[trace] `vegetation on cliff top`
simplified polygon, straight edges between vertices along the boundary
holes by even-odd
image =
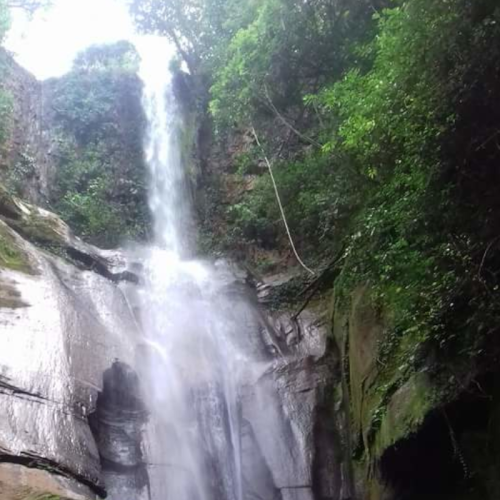
[[[52,204],[56,210],[78,235],[85,237],[93,243],[106,247],[115,246],[126,238],[137,239],[145,236],[149,222],[146,199],[146,180],[142,147],[145,120],[141,105],[142,85],[136,74],[138,63],[138,54],[129,42],[120,42],[113,45],[91,47],[77,57],[72,71],[63,77],[49,81],[47,85],[54,114],[58,152],[56,186],[52,193]]]

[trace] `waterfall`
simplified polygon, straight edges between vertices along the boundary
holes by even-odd
[[[186,179],[179,146],[182,121],[174,95],[169,67],[172,51],[166,40],[155,37],[145,37],[135,42],[142,60],[139,74],[144,84],[143,103],[148,122],[145,150],[150,179],[149,202],[154,224],[154,239],[145,259],[145,282],[140,299],[141,321],[144,338],[138,357],[150,418],[147,457],[152,500],[240,500],[242,496],[238,387],[238,366],[244,366],[244,358],[234,340],[235,322],[226,311],[231,309],[225,297],[223,280],[200,262],[187,260],[189,246],[186,234],[191,212]]]
[[[146,162],[149,169],[150,181],[149,202],[154,224],[154,240],[156,244],[178,256],[182,255],[186,248],[185,228],[189,220],[190,208],[187,193],[185,174],[181,160],[179,137],[182,130],[182,122],[175,98],[173,93],[169,63],[173,55],[172,49],[167,40],[159,37],[143,37],[136,42],[141,58],[139,74],[144,86],[143,95],[143,105],[148,122],[148,128],[145,145]]]

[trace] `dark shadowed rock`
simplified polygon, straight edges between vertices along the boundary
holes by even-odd
[[[134,370],[128,365],[116,360],[111,367],[103,373],[103,389],[98,397],[95,411],[90,417],[91,428],[95,437],[101,460],[104,481],[110,498],[120,500],[124,494],[129,496],[134,494],[137,498],[148,489],[148,477],[141,447],[143,428],[148,416],[140,393],[139,380]]]

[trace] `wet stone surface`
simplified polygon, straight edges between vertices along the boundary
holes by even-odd
[[[0,282],[3,294],[16,299],[17,308],[4,301],[0,303],[0,455],[3,462],[12,462],[56,470],[99,493],[104,493],[98,450],[88,423],[88,416],[95,408],[98,393],[102,388],[102,375],[115,359],[132,360],[135,331],[135,324],[121,290],[111,281],[95,273],[81,270],[23,241],[23,250],[36,270],[34,274],[0,268]]]

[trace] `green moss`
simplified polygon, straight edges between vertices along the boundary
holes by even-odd
[[[394,339],[391,323],[393,315],[377,307],[375,298],[369,287],[357,287],[352,294],[349,303],[336,301],[333,313],[333,334],[343,361],[343,378],[348,381],[354,458],[367,478],[379,459],[388,448],[400,440],[417,431],[430,411],[444,401],[447,394],[427,372],[423,361],[427,346],[427,337],[417,327]],[[371,498],[378,498],[374,492]]]
[[[27,255],[20,247],[10,229],[7,228],[4,224],[0,222],[0,268],[5,268],[26,273],[27,274],[32,274],[33,270]]]
[[[387,485],[383,485],[381,481],[377,478],[371,478],[367,480],[367,487],[366,489],[368,493],[368,498],[371,500],[386,500],[389,496]]]
[[[13,219],[17,219],[22,217],[22,211],[12,195],[1,183],[0,186],[0,215],[6,217]]]
[[[416,431],[420,426],[429,412],[434,407],[435,401],[433,388],[427,375],[423,373],[416,373],[400,388],[396,391],[385,408],[385,412],[372,446],[374,458],[380,458],[384,451],[401,439]]]
[[[34,243],[51,244],[55,244],[64,245],[66,242],[65,229],[60,220],[53,216],[43,216],[38,213],[33,212],[21,221],[16,221],[11,223],[12,226],[22,234],[25,238]]]
[[[384,325],[372,305],[368,288],[359,288],[353,295],[352,306],[349,316],[349,347],[348,351],[349,367],[351,409],[353,424],[353,431],[356,437],[356,441],[363,440],[356,445],[367,449],[369,445],[368,439],[375,416],[375,410],[382,404],[384,395],[379,390],[374,390],[377,386],[377,378],[379,374],[377,361],[378,345],[384,334]]]
[[[28,240],[34,243],[51,243],[64,244],[66,240],[66,233],[67,229],[59,218],[52,213],[43,211],[38,208],[22,202],[12,195],[4,186],[0,184],[0,218],[9,226],[15,230]]]

